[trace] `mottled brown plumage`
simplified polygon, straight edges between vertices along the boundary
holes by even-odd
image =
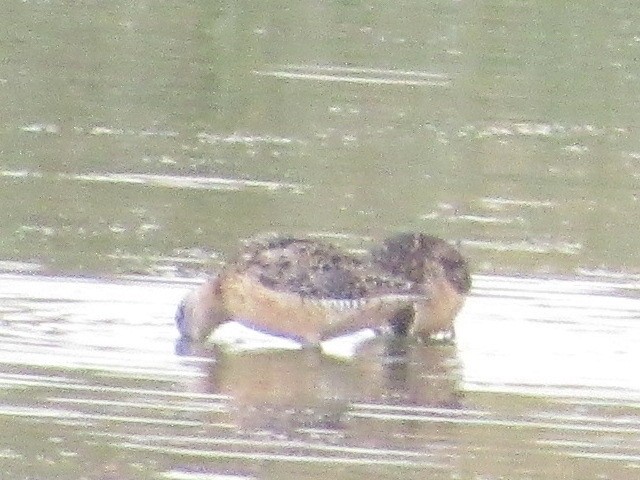
[[[467,262],[458,250],[440,238],[420,233],[402,233],[385,240],[381,246],[372,250],[372,262],[394,275],[420,285],[429,293],[427,300],[415,302],[413,309],[403,309],[391,320],[396,332],[403,333],[407,332],[422,337],[427,337],[435,333],[443,332],[448,333],[452,338],[455,334],[453,322],[464,302],[465,297],[471,287],[471,278]]]
[[[364,328],[389,328],[388,320],[400,309],[410,306],[417,299],[424,298],[420,288],[414,283],[390,274],[379,267],[334,246],[313,240],[282,237],[268,237],[249,242],[240,254],[222,274],[220,283],[224,305],[230,317],[276,334],[294,336],[311,343]]]
[[[471,283],[465,261],[456,249],[439,239],[421,234],[405,234],[389,239],[379,248],[373,250],[370,256],[358,257],[332,245],[310,239],[275,236],[258,237],[247,242],[236,257],[221,273],[187,296],[179,309],[176,319],[182,336],[195,340],[203,340],[218,325],[228,320],[236,320],[277,335],[293,336],[309,343],[316,343],[336,335],[353,332],[368,327],[385,329],[391,327],[399,334],[407,331],[422,337],[443,330],[452,330],[453,320]]]
[[[309,239],[302,239],[287,237],[268,237],[250,241],[232,264],[231,269],[255,277],[263,286],[279,291],[284,291],[314,298],[353,300],[386,294],[415,293],[415,287],[411,282],[373,265],[364,259],[348,253],[332,245]]]

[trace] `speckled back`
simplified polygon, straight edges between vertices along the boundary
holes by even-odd
[[[409,294],[416,293],[416,286],[409,281],[384,271],[380,267],[331,245],[308,239],[300,239],[288,237],[268,237],[251,240],[235,262],[235,268],[244,271],[258,279],[265,286],[272,289],[295,293],[308,297],[335,299],[358,299],[389,294]]]

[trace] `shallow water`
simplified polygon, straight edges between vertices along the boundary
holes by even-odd
[[[640,125],[639,10],[631,0],[611,4],[525,1],[285,2],[279,4],[193,0],[141,1],[26,0],[5,2],[0,9],[0,282],[0,436],[0,470],[3,478],[179,479],[244,478],[335,478],[575,479],[637,479],[639,466],[638,397],[638,281],[640,253],[637,231]],[[475,271],[473,293],[459,319],[456,345],[401,345],[375,340],[348,363],[306,351],[229,355],[211,346],[191,356],[177,356],[172,315],[182,294],[235,253],[239,240],[268,230],[318,236],[358,250],[389,233],[408,230],[429,232],[459,243]]]
[[[351,361],[335,360],[312,351],[267,351],[259,353],[228,354],[212,345],[190,356],[173,355],[176,337],[172,310],[191,282],[149,278],[94,280],[4,274],[0,278],[1,394],[2,450],[0,469],[9,478],[141,478],[206,479],[232,474],[242,478],[313,478],[328,474],[336,478],[398,478],[500,478],[636,478],[640,464],[640,383],[636,371],[640,325],[635,315],[640,303],[636,283],[610,279],[576,280],[476,276],[474,290],[459,319],[456,344],[421,345],[384,339],[371,340]]]

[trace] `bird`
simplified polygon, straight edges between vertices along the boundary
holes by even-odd
[[[178,307],[176,321],[182,339],[197,342],[204,341],[217,326],[232,320],[269,334],[291,338],[306,344],[317,344],[330,338],[368,328],[425,338],[441,330],[453,332],[453,321],[470,287],[470,279],[466,261],[456,249],[437,237],[413,233],[391,236],[367,255],[359,256],[319,240],[271,234],[252,238],[244,243],[236,257],[217,275],[186,295]]]
[[[384,270],[402,279],[422,286],[423,291],[427,292],[426,298],[415,302],[412,308],[401,309],[390,321],[394,328],[395,333],[403,335],[407,334],[425,340],[439,333],[445,338],[455,339],[454,320],[462,307],[472,284],[468,262],[457,248],[440,238],[429,234],[409,232],[395,235],[385,239],[381,245],[372,249],[371,254],[372,262]]]

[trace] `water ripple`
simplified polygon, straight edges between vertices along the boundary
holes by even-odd
[[[324,65],[283,65],[280,69],[274,70],[254,71],[253,73],[260,76],[266,76],[283,79],[293,79],[326,82],[336,82],[366,84],[412,86],[448,86],[450,82],[449,78],[445,74],[417,71],[338,66]]]

